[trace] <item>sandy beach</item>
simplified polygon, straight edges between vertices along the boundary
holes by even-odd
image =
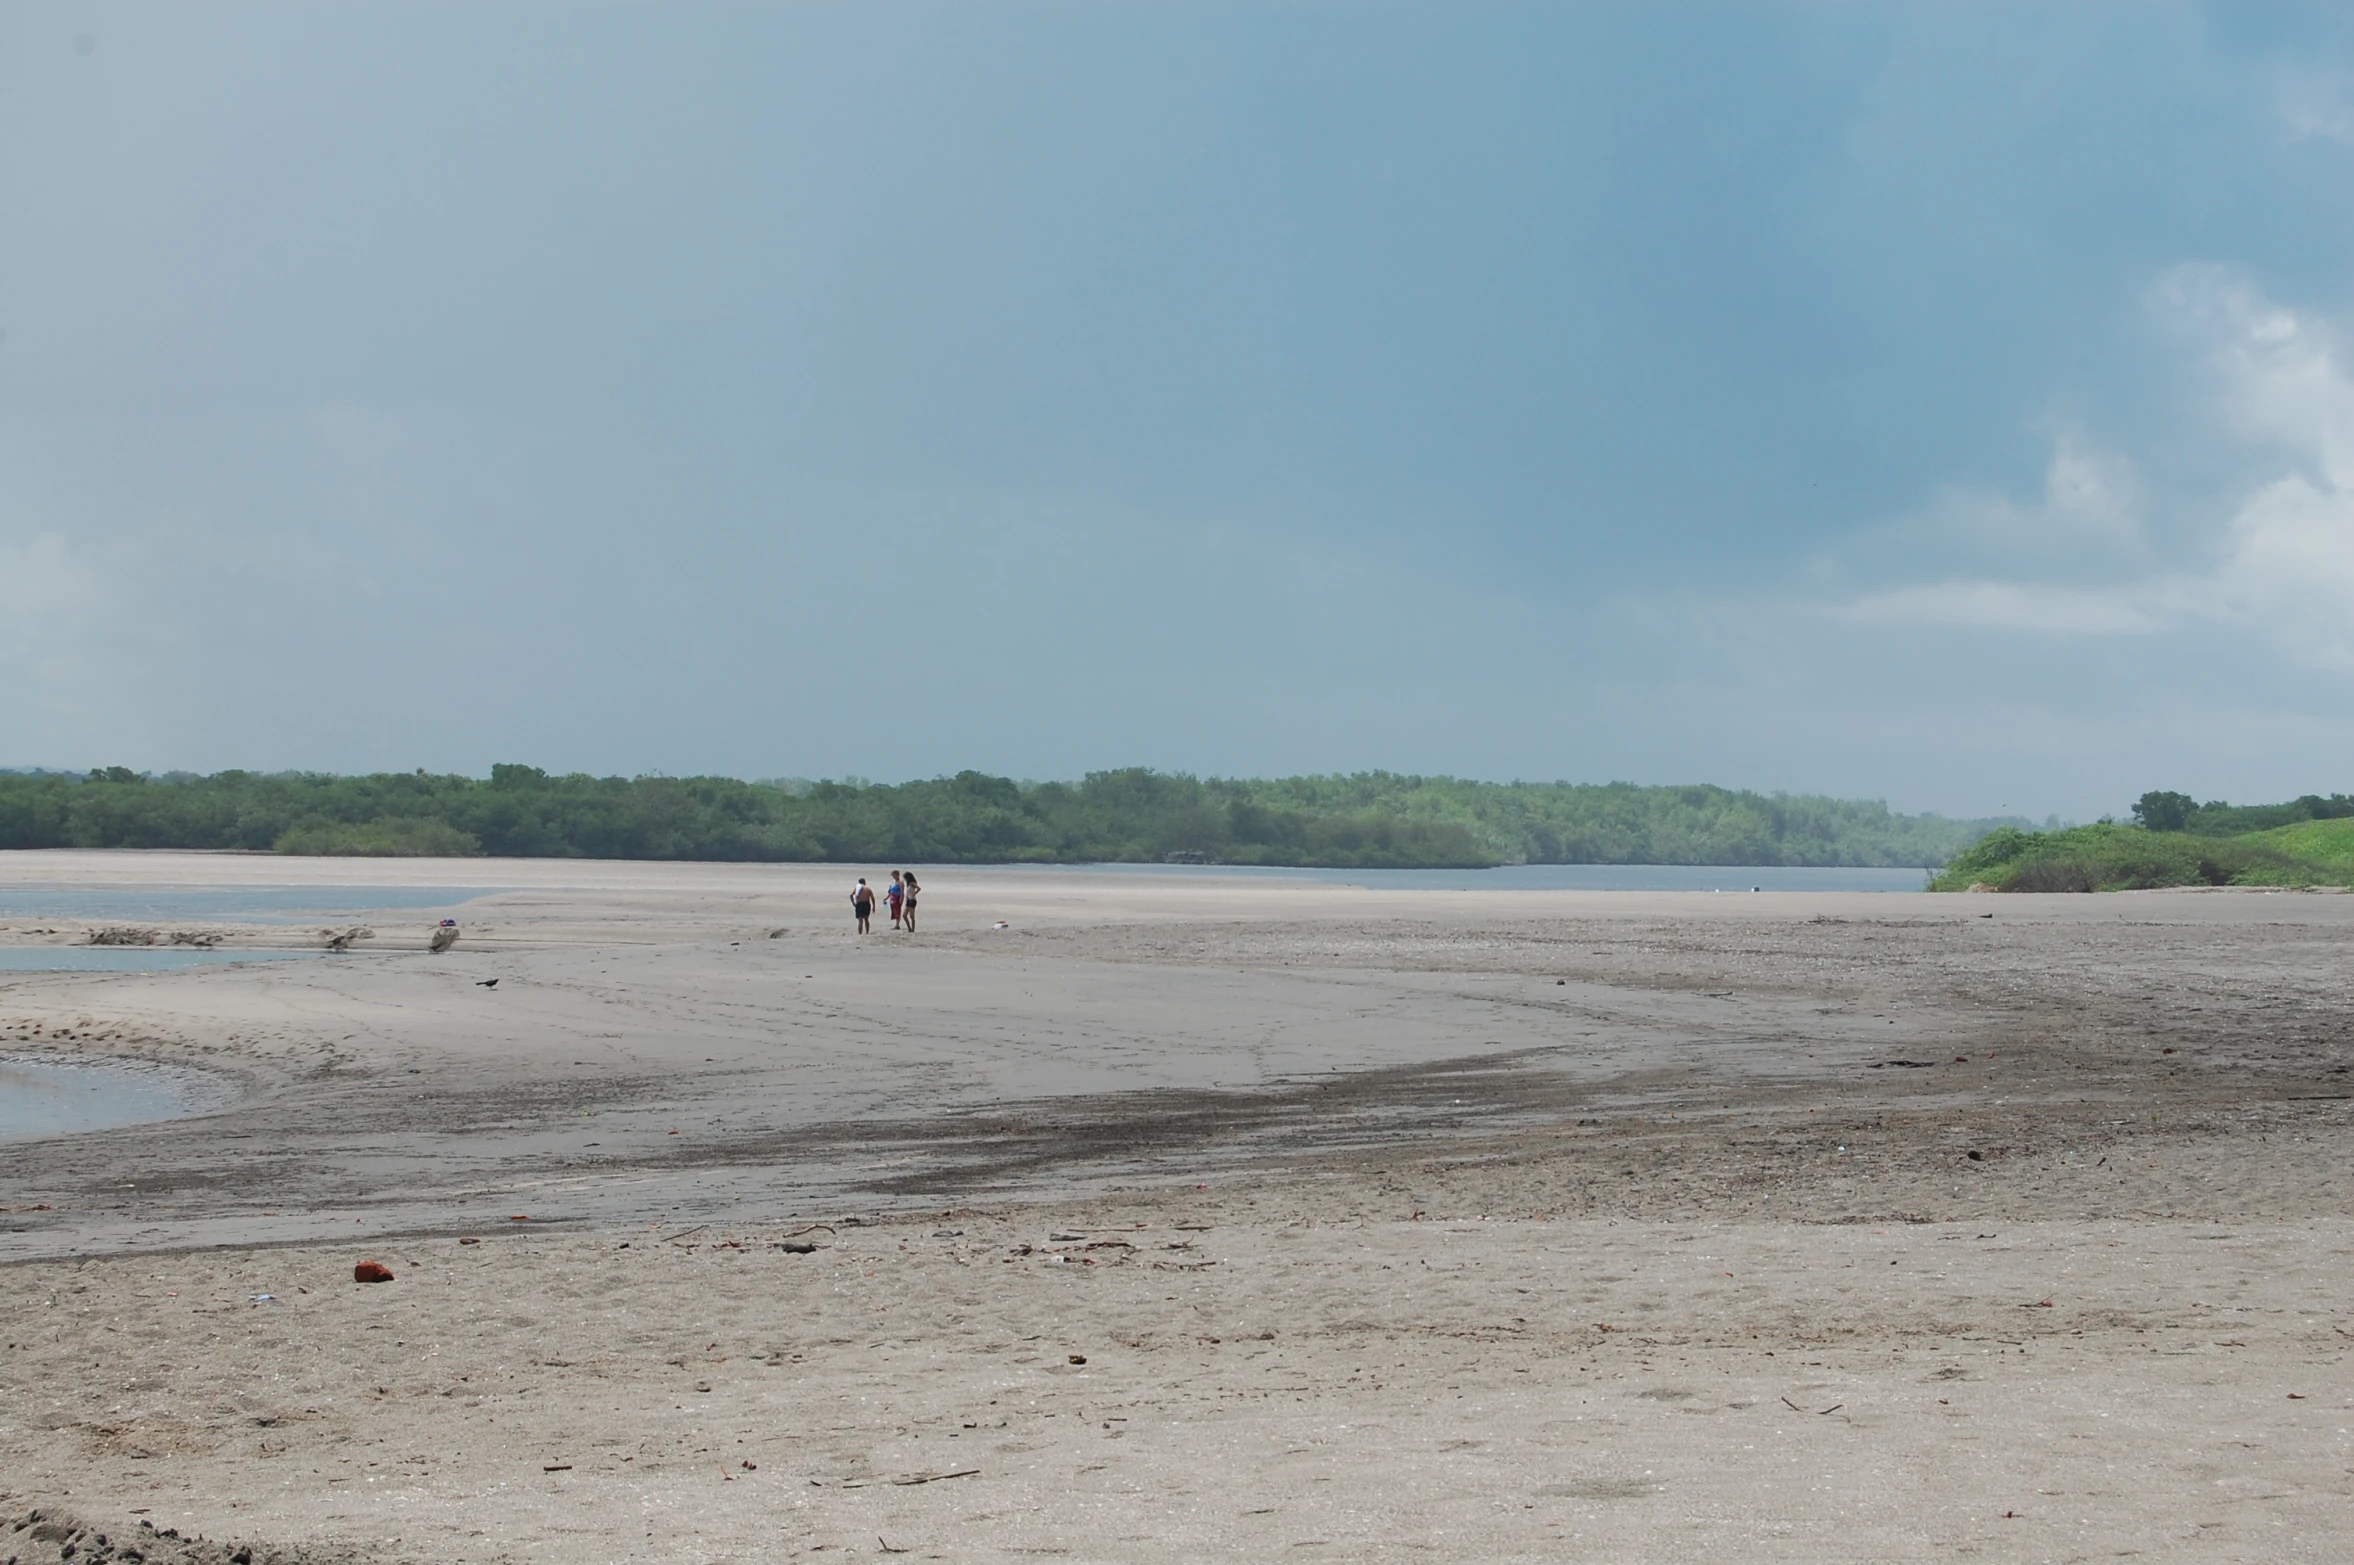
[[[939,1559],[2340,1560],[2354,1544],[2354,896],[2170,892],[2099,897],[1402,891],[1228,877],[947,868],[925,876],[921,934],[854,936],[839,867],[21,853],[0,860],[0,888],[492,887],[452,908],[359,909],[338,923],[147,919],[156,941],[255,952],[367,929],[348,951],[157,972],[0,972],[0,1058],[34,1066],[113,1061],[197,1093],[202,1113],[0,1147],[0,1558],[195,1557],[193,1534],[314,1560],[757,1560],[893,1553]],[[79,946],[123,919],[9,918],[0,947]],[[464,927],[454,951],[424,950],[444,913]]]

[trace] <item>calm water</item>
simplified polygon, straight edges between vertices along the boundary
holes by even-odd
[[[291,923],[350,917],[363,912],[393,909],[444,909],[493,892],[498,888],[439,886],[315,886],[253,885],[218,887],[98,888],[0,887],[0,923],[26,919],[62,919],[135,922],[216,921]]]
[[[330,954],[320,950],[209,949],[177,947],[0,946],[0,974],[31,972],[155,972],[226,963],[317,958]]]
[[[188,1073],[134,1066],[86,1065],[0,1055],[0,1141],[80,1132],[172,1118],[221,1105],[229,1097],[223,1086]]]
[[[1306,869],[1215,866],[1105,864],[1067,867],[1076,874],[1141,874],[1172,877],[1240,877],[1353,885],[1376,889],[1477,890],[1503,892],[1536,890],[1748,892],[1753,891],[1910,892],[1923,890],[1929,873],[1919,868],[1829,868],[1603,865],[1530,865],[1468,870]],[[950,877],[954,868],[943,866],[938,873]]]

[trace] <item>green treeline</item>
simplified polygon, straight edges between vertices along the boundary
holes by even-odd
[[[1458,867],[1518,863],[1930,866],[1943,862],[1999,823],[1894,814],[1884,804],[1695,787],[1495,783],[1377,773],[1258,781],[1207,779],[1132,769],[1094,773],[1077,783],[1022,784],[977,773],[890,786],[858,783],[766,784],[719,778],[553,776],[531,766],[499,765],[488,780],[449,775],[181,774],[151,777],[114,767],[85,775],[0,773],[0,848],[101,847],[249,849],[311,854],[559,856],[647,859],[881,862],[1158,862],[1175,856],[1228,864],[1354,867]]]
[[[2198,802],[2186,794],[2170,791],[2145,792],[2132,809],[2135,822],[2151,831],[2209,837],[2239,836],[2272,830],[2302,822],[2354,818],[2354,797],[2342,794],[2304,796],[2284,804],[2236,806],[2223,801]]]

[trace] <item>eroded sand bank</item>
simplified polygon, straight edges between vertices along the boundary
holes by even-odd
[[[2354,898],[2178,894],[2107,898],[1379,892],[1301,884],[948,869],[929,877],[920,936],[851,936],[843,872],[746,866],[306,863],[206,855],[25,855],[0,863],[9,884],[496,884],[453,953],[428,957],[415,911],[385,915],[349,956],[165,974],[12,975],[0,984],[0,1046],[154,1060],[233,1084],[234,1107],[163,1124],[0,1146],[0,1501],[240,1537],[349,1544],[393,1557],[756,1559],[902,1548],[941,1558],[1459,1557],[2332,1559],[2354,1535],[2349,975]],[[351,1283],[359,1258],[392,1264],[396,1283]]]

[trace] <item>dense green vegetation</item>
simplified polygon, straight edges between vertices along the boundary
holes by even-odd
[[[1233,784],[1266,806],[1315,813],[1393,812],[1401,817],[1463,824],[1503,862],[1554,863],[1929,867],[1940,864],[1998,823],[1897,814],[1879,802],[1759,793],[1710,786],[1646,787],[1634,785],[1494,784],[1376,772]]]
[[[2088,892],[2192,885],[2303,886],[2354,884],[2354,817],[2295,815],[2292,824],[2232,835],[2107,822],[2051,832],[1994,831],[1954,858],[1933,882],[1932,889],[1961,891],[1976,888],[2024,892]],[[2193,806],[2202,813],[2229,811],[2234,817],[2260,819],[2328,800],[2307,799],[2286,806]],[[2150,795],[2135,812],[2145,819],[2176,820],[2181,817],[2149,809]]]
[[[2325,872],[2324,883],[2354,883],[2354,818],[2324,818],[2260,832],[2251,840]]]
[[[1933,882],[1932,890],[1967,890],[1975,886],[2017,892],[2084,892],[2176,886],[2245,884],[2252,875],[2292,872],[2296,863],[2289,855],[2261,850],[2242,839],[2202,838],[2183,833],[2154,832],[2138,826],[2102,823],[2046,833],[1998,829],[1955,858]]]
[[[2344,794],[2303,796],[2286,804],[2235,806],[2222,801],[2198,802],[2188,795],[2170,791],[2146,792],[2133,806],[2134,821],[2152,831],[2214,837],[2240,836],[2304,822],[2354,818],[2354,798]]]
[[[213,774],[146,777],[123,768],[71,774],[0,774],[0,848],[79,847],[227,848],[316,854],[553,856],[838,862],[1148,862],[1194,854],[1214,863],[1362,867],[1456,867],[1515,862],[1927,866],[1942,862],[1996,824],[1894,814],[1882,804],[1693,787],[1490,783],[1378,773],[1265,781],[1207,780],[1135,769],[1095,773],[1076,783],[1021,784],[976,773],[896,785],[854,783],[764,784],[719,778],[553,776],[529,766],[498,765],[488,780],[442,775]]]

